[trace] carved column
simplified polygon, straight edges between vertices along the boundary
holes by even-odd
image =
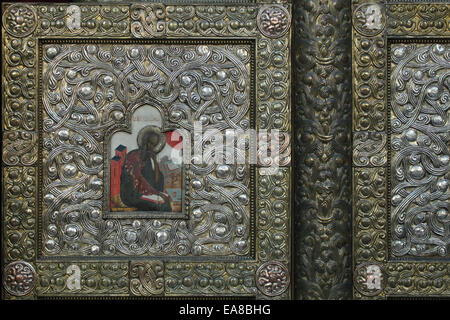
[[[293,70],[294,76],[293,89],[293,118],[295,122],[294,153],[294,216],[295,230],[294,235],[295,299],[351,299],[351,118],[351,13],[349,0],[308,0],[294,2],[293,23]]]

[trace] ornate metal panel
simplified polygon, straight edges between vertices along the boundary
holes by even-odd
[[[85,3],[61,4],[3,3],[2,32],[3,47],[2,94],[3,158],[2,164],[3,188],[3,297],[8,299],[64,296],[143,296],[148,298],[170,296],[235,296],[284,299],[291,297],[290,198],[290,62],[291,6],[287,0],[272,4],[265,1],[241,1],[237,4],[210,4],[203,0],[201,4],[122,3],[118,4]],[[120,131],[130,132],[133,113],[144,104],[159,110],[164,128],[183,129],[192,134],[195,119],[220,132],[230,129],[280,130],[282,156],[279,170],[268,175],[266,168],[272,165],[261,154],[257,164],[203,166],[190,163],[183,167],[183,216],[134,217],[120,218],[107,215],[109,194],[110,172],[107,162],[111,134]]]
[[[353,230],[354,298],[360,299],[411,296],[450,296],[449,267],[449,193],[448,189],[449,167],[449,140],[448,113],[450,58],[448,40],[450,36],[448,4],[411,2],[355,1],[353,5],[353,158],[354,226]]]
[[[110,150],[106,146],[110,132],[132,128],[131,116],[139,106],[157,104],[163,115],[162,128],[181,128],[192,131],[192,120],[201,119],[211,129],[237,128],[245,130],[251,125],[249,113],[252,92],[250,64],[254,55],[250,42],[228,42],[220,43],[196,41],[196,45],[180,42],[171,42],[146,44],[140,41],[122,45],[120,41],[109,43],[75,44],[45,40],[42,47],[42,68],[41,72],[42,110],[42,178],[42,256],[86,255],[107,256],[115,255],[148,256],[206,256],[230,258],[249,255],[254,242],[250,206],[254,207],[254,199],[249,199],[249,189],[254,187],[254,169],[244,165],[204,166],[185,165],[183,171],[184,203],[181,214],[161,213],[152,216],[159,219],[144,219],[146,212],[136,212],[128,219],[117,219],[122,213],[111,215],[108,205],[98,206],[98,200],[101,195],[101,185],[108,185],[109,167],[97,162],[97,158],[107,159]],[[102,106],[91,113],[75,108],[80,103],[85,105]],[[63,111],[60,110],[61,100],[70,100],[74,96],[79,97]],[[54,98],[54,91],[60,92],[61,99]],[[109,192],[103,192],[103,200],[109,199]],[[214,98],[218,106],[208,107]],[[78,71],[82,76],[82,81],[77,80]],[[150,71],[144,66],[150,64]],[[179,218],[189,219],[182,222]]]

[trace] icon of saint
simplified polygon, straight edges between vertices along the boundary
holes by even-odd
[[[170,196],[164,192],[164,177],[160,169],[157,159],[157,155],[164,147],[166,143],[166,137],[157,126],[148,125],[140,130],[137,137],[137,142],[138,148],[127,153],[124,162],[121,175],[120,192],[120,197],[123,203],[129,207],[133,207],[141,211],[163,211],[168,212],[172,211]]]

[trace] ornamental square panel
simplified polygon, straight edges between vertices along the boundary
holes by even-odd
[[[42,255],[47,256],[77,255],[111,256],[115,255],[148,256],[222,256],[227,258],[249,255],[252,244],[254,214],[250,215],[250,188],[254,188],[254,169],[247,165],[183,165],[183,199],[181,212],[151,211],[161,208],[141,205],[123,190],[119,191],[122,201],[130,203],[123,211],[132,206],[139,207],[135,212],[112,212],[113,189],[106,186],[113,185],[111,151],[113,147],[113,133],[123,131],[132,132],[139,123],[160,125],[162,129],[179,128],[191,132],[195,121],[200,121],[210,130],[215,128],[218,132],[235,128],[247,130],[251,125],[250,115],[253,73],[251,69],[254,45],[245,41],[218,43],[197,41],[195,45],[183,42],[152,43],[136,41],[126,43],[82,40],[83,44],[44,40],[40,51],[42,104],[41,109],[42,138],[40,142],[42,149],[40,166],[42,178]],[[135,188],[140,194],[147,191],[134,183],[125,184],[123,174],[129,170],[130,178],[140,179],[132,158],[136,153],[131,146],[132,140],[123,138],[119,146],[129,146],[123,166],[121,188]],[[155,123],[149,118],[143,121],[134,121],[134,116],[143,107],[148,107],[147,114],[159,114],[163,121]],[[209,143],[206,135],[202,144]]]
[[[269,3],[243,0],[219,5],[206,1],[196,4],[175,1],[170,5],[158,3],[2,3],[3,83],[2,107],[3,149],[2,158],[3,196],[3,297],[7,299],[114,297],[155,299],[167,297],[230,296],[265,299],[290,298],[291,215],[290,62],[291,4],[285,2]],[[278,129],[281,157],[275,158],[275,144],[263,137],[250,147],[250,135],[242,141],[233,140],[233,156],[250,159],[252,148],[266,146],[270,154],[255,153],[254,162],[211,162],[227,155],[214,151],[213,133],[226,138],[229,130],[247,132]],[[201,152],[205,162],[197,161],[194,151]],[[199,134],[193,132],[197,124],[203,126]],[[263,264],[270,271],[256,273]]]
[[[449,192],[448,188],[449,170],[449,137],[448,114],[450,62],[448,16],[449,4],[440,3],[411,1],[407,3],[395,1],[358,1],[354,4],[353,53],[354,78],[353,87],[354,187],[356,191],[353,196],[355,206],[353,213],[353,252],[354,288],[353,295],[354,299],[384,299],[388,298],[448,296],[449,236]],[[364,185],[371,180],[377,185]],[[372,49],[374,43],[378,48]]]

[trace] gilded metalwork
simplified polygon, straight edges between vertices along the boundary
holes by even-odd
[[[247,4],[236,6],[210,5],[182,6],[166,6],[167,28],[167,36],[212,36],[216,37],[231,36],[235,36],[239,37],[246,36],[257,36],[257,31],[256,18],[258,11],[258,5]]]
[[[412,3],[410,4],[393,4],[387,5],[387,13],[388,21],[387,25],[388,33],[392,35],[415,36],[447,36],[450,25],[450,4],[444,4],[434,3],[424,4]]]
[[[257,233],[257,252],[259,260],[263,262],[274,260],[287,263],[291,253],[289,246],[290,239],[289,234],[286,230],[290,228],[289,217],[290,207],[289,198],[291,186],[290,172],[290,168],[280,168],[275,172],[270,175],[264,175],[265,168],[260,168],[257,181],[257,188],[258,200],[256,204],[257,223],[256,227]]]
[[[432,296],[437,297],[450,295],[450,268],[449,264],[437,263],[392,263],[387,266],[387,272],[388,276],[386,289],[385,290],[387,295],[396,295],[412,297],[413,296]]]
[[[353,162],[354,166],[382,166],[386,164],[387,158],[387,152],[386,145],[387,141],[387,137],[386,133],[361,131],[353,133]]]
[[[35,167],[5,167],[3,170],[3,193],[4,198],[3,207],[3,252],[5,261],[9,262],[19,260],[31,261],[36,258],[35,248],[36,244],[36,184],[37,180]]]
[[[31,165],[35,163],[37,159],[38,148],[37,147],[37,137],[36,133],[32,132],[19,132],[16,131],[12,132],[4,132],[3,135],[3,152],[2,150],[3,162],[7,165]]]
[[[351,169],[351,103],[350,86],[351,80],[350,63],[350,51],[351,14],[349,1],[324,1],[314,0],[295,5],[293,14],[294,46],[294,76],[295,91],[293,97],[295,105],[294,120],[296,124],[294,149],[295,181],[295,248],[295,295],[297,299],[345,299],[350,297],[351,283],[351,189],[350,185]]]
[[[448,187],[450,175],[450,154],[449,147],[450,139],[448,122],[449,118],[448,103],[450,99],[450,46],[446,44],[419,44],[412,43],[393,43],[390,48],[391,71],[390,76],[391,135],[390,139],[391,157],[391,239],[392,254],[396,256],[435,256],[448,257],[450,241],[450,192]]]
[[[373,37],[365,37],[357,33],[353,33],[353,73],[354,77],[353,86],[353,99],[354,103],[353,118],[353,130],[358,131],[386,131],[386,116],[385,118],[386,109],[385,105],[386,75],[385,69],[386,65],[386,53],[385,55],[386,45],[384,40],[381,36]]]
[[[258,165],[267,167],[276,166],[286,166],[290,165],[291,159],[290,133],[281,132],[276,136],[269,134],[261,134],[258,140],[258,153],[257,157]],[[272,145],[273,140],[276,140],[275,145]]]
[[[74,261],[72,262],[43,262],[37,264],[38,282],[36,288],[36,292],[38,296],[73,295],[129,295],[129,276],[128,262],[82,262]]]
[[[10,34],[15,37],[24,37],[32,33],[36,27],[36,23],[37,19],[35,9],[29,5],[23,4],[12,4],[6,8],[3,14],[3,25],[6,31]]]
[[[38,5],[37,10],[39,21],[37,32],[40,36],[63,36],[68,37],[77,36],[108,36],[112,37],[129,36],[130,30],[130,10],[129,6],[117,5],[112,6],[108,5],[99,6],[97,5],[44,5],[46,6]]]
[[[183,264],[179,263],[167,263],[165,270],[165,279],[166,295],[206,296],[229,295],[256,296],[255,276],[256,266],[254,263],[187,263]]]
[[[131,32],[134,36],[138,38],[159,37],[164,35],[166,30],[165,13],[165,6],[161,4],[144,5],[142,4],[136,4],[131,6],[131,17],[132,21],[131,26]]]
[[[33,266],[27,262],[23,261],[16,261],[9,264],[4,268],[3,273],[3,285],[6,291],[12,295],[17,296],[24,296],[32,292],[36,284],[37,276]]]
[[[291,108],[290,103],[290,89],[289,85],[290,79],[289,67],[290,55],[289,39],[285,36],[277,39],[271,39],[263,38],[258,41],[257,46],[257,60],[256,64],[257,70],[257,104],[256,102],[258,115],[255,126],[259,129],[268,129],[266,130],[276,129],[282,131],[290,131],[291,126],[291,122],[290,112]]]
[[[7,34],[3,33],[4,43],[2,50],[4,59],[3,66],[2,81],[4,90],[3,99],[2,121],[4,130],[19,131],[31,131],[36,130],[36,82],[35,58],[36,54],[36,41],[31,37],[22,38],[12,37]]]
[[[140,296],[143,295],[161,295],[164,291],[164,264],[160,261],[152,261],[150,262],[131,262],[130,267],[130,290],[132,294]]]
[[[371,261],[384,262],[387,258],[387,234],[386,230],[387,222],[387,207],[386,200],[387,194],[386,190],[387,186],[387,169],[383,167],[381,168],[353,168],[353,193],[355,198],[354,207],[354,216],[353,225],[354,223],[353,258],[356,265],[366,261]]]
[[[258,288],[264,295],[269,296],[276,296],[280,295],[288,289],[290,282],[289,273],[287,269],[283,264],[276,261],[271,261],[265,263],[259,267],[256,273],[256,284]]]

